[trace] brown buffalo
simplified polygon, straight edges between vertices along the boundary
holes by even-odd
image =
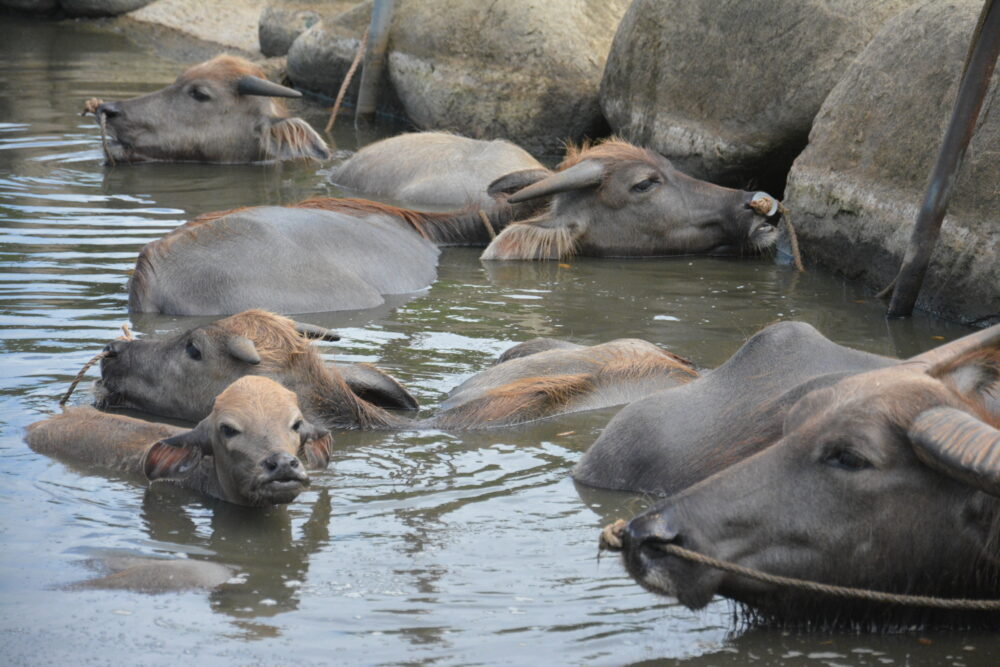
[[[715,415],[730,425],[721,431],[708,420],[698,424],[707,407],[691,403],[695,383],[659,394],[655,402],[668,407],[663,418],[688,413],[676,431],[689,437],[659,441],[660,451],[644,446],[635,455],[662,477],[669,499],[628,523],[621,534],[626,568],[644,587],[673,595],[692,609],[704,606],[716,592],[750,606],[760,614],[785,620],[816,618],[850,622],[924,622],[936,616],[918,609],[898,613],[872,602],[834,598],[763,583],[689,562],[663,552],[664,545],[675,545],[773,574],[880,591],[960,598],[1000,598],[1000,404],[1000,324],[902,362],[875,358],[811,378],[781,394],[757,391],[765,387],[752,377],[744,390],[752,397],[746,405]],[[675,466],[690,471],[701,462],[702,481],[689,486],[672,471]],[[742,447],[743,457],[722,465],[711,451]],[[582,465],[583,478],[592,482],[599,478],[594,459]],[[605,481],[625,481],[628,466],[609,472]],[[748,420],[756,420],[758,438],[747,446]]]
[[[275,379],[297,394],[306,418],[329,428],[349,429],[426,428],[472,429],[514,424],[569,412],[619,404],[656,390],[679,384],[696,376],[689,363],[644,341],[622,340],[586,348],[566,343],[543,346],[550,349],[526,356],[513,353],[511,358],[466,381],[452,395],[437,415],[421,422],[389,412],[352,391],[336,365],[326,365],[292,320],[255,309],[161,340],[116,341],[108,345],[97,387],[97,406],[107,408],[128,407],[167,417],[197,420],[209,411],[216,392],[243,375],[261,375]]]
[[[268,81],[259,67],[241,58],[228,55],[222,55],[187,69],[174,83],[156,92],[124,101],[99,104],[94,111],[110,136],[105,145],[106,157],[112,162],[177,161],[225,163],[304,159],[324,160],[330,156],[328,147],[321,137],[302,119],[290,117],[278,97],[300,97],[302,93]]]
[[[61,414],[28,427],[27,443],[38,452],[144,476],[150,481],[165,480],[238,505],[263,506],[291,503],[310,482],[303,460],[311,467],[323,468],[328,464],[331,438],[328,431],[305,420],[293,393],[268,378],[249,376],[235,381],[215,398],[210,413],[191,430],[101,412],[89,407],[72,408]]]
[[[512,205],[541,200],[550,202],[545,212],[507,228],[484,250],[483,260],[508,260],[563,259],[572,255],[600,257],[641,257],[692,254],[752,254],[771,248],[777,240],[778,201],[769,195],[729,189],[690,177],[675,169],[667,159],[654,152],[614,138],[596,146],[570,149],[557,172],[512,194],[507,200]]]

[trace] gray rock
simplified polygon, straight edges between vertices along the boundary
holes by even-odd
[[[259,26],[259,39],[261,53],[266,56],[285,56],[295,39],[301,34],[320,21],[323,16],[333,17],[357,4],[357,0],[272,0],[261,14]]]
[[[971,32],[982,4],[979,0],[928,0],[887,22],[830,93],[814,123],[808,147],[795,162],[789,178],[786,202],[793,212],[805,257],[879,289],[893,279],[901,262],[952,107]],[[998,76],[994,75],[975,134],[968,150],[917,307],[948,318],[981,326],[1000,321],[1000,115],[989,111],[998,107]]]
[[[883,23],[915,0],[759,0],[755,2],[720,3],[715,0],[636,0],[622,19],[609,55],[601,86],[601,107],[613,130],[634,143],[651,147],[673,160],[678,167],[697,177],[734,182],[774,167],[779,179],[805,143],[812,120],[829,91]]]
[[[152,0],[60,0],[60,4],[65,12],[71,16],[91,17],[104,16],[115,16],[138,9],[152,2]]]
[[[0,0],[0,7],[4,7],[17,10],[34,13],[50,13],[56,11],[59,5],[58,0]]]
[[[389,41],[388,78],[407,116],[421,129],[444,129],[475,138],[506,138],[531,150],[553,150],[564,140],[605,133],[597,97],[599,82],[615,26],[628,5],[628,0],[562,0],[556,3],[533,0],[508,0],[498,3],[469,2],[465,0],[398,0]],[[335,96],[370,17],[370,1],[331,20],[325,19],[302,34],[293,44],[288,57],[289,77],[300,87]],[[392,97],[383,81],[385,98]]]
[[[370,0],[337,15],[324,15],[322,19],[296,38],[288,52],[287,63],[287,75],[296,87],[331,98],[335,98],[358,49],[361,38],[370,22],[372,4]],[[380,85],[379,112],[401,117],[406,115],[394,92],[386,70]],[[346,105],[353,105],[357,98],[357,92],[361,77],[360,66],[345,96]]]

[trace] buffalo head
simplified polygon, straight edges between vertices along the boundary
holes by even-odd
[[[329,460],[330,434],[324,428],[314,426],[304,419],[294,394],[270,379],[249,376],[237,380],[217,396],[211,413],[192,430],[156,442],[146,453],[142,463],[144,473],[149,480],[165,479],[180,481],[187,475],[197,474],[202,457],[211,457],[217,481],[209,490],[227,501],[241,505],[260,506],[291,503],[310,482],[305,466],[324,468]]]
[[[101,408],[131,408],[175,418],[197,421],[209,414],[217,396],[234,381],[246,375],[265,375],[297,390],[310,383],[323,369],[317,354],[309,349],[308,338],[338,339],[336,335],[325,329],[295,322],[264,311],[251,310],[164,339],[118,340],[107,345],[101,364],[101,379],[97,384],[97,406]]]
[[[1000,592],[1000,417],[991,398],[1000,384],[1000,325],[894,365],[849,376],[805,394],[786,412],[781,439],[760,452],[697,483],[629,522],[622,535],[625,565],[632,576],[648,589],[674,595],[689,608],[701,608],[717,593],[746,604],[763,613],[788,618],[813,613],[824,616],[843,614],[845,603],[790,589],[778,588],[679,559],[662,551],[663,544],[676,544],[707,555],[774,574],[883,591],[959,597],[997,597]]]
[[[106,146],[109,159],[116,162],[181,161],[235,163],[265,160],[328,159],[329,150],[322,138],[303,120],[289,117],[278,97],[301,97],[299,92],[268,81],[259,67],[241,58],[221,55],[184,71],[174,83],[158,91],[126,101],[103,103],[94,112],[105,124],[110,136]]]
[[[558,171],[512,194],[506,200],[513,204],[542,199],[550,201],[547,212],[506,228],[483,253],[482,259],[561,259],[574,254],[609,257],[657,256],[687,254],[721,254],[754,252],[769,248],[776,243],[777,200],[768,195],[729,189],[687,176],[674,168],[668,160],[655,152],[614,139],[597,146],[571,152]]]

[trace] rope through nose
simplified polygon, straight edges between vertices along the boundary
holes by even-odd
[[[58,403],[59,407],[63,409],[78,385],[82,380],[87,371],[96,363],[109,355],[106,351],[102,351],[85,363],[72,382],[67,390]],[[121,325],[122,335],[114,340],[119,340],[132,341],[134,338],[127,322]]]
[[[774,575],[710,557],[674,544],[657,544],[656,548],[667,554],[761,582],[844,599],[856,599],[900,606],[917,606],[951,610],[1000,611],[1000,600],[988,600],[957,598],[944,598],[932,596],[900,594],[827,584],[789,577]],[[628,522],[620,519],[603,528],[600,537],[600,550],[622,551],[622,535]]]
[[[106,114],[98,111],[98,107],[104,102],[99,98],[90,98],[84,102],[84,108],[80,115],[94,114],[98,120],[101,133],[102,146],[105,154],[111,166],[115,166],[116,162],[109,150],[107,135],[106,120],[107,122]]]

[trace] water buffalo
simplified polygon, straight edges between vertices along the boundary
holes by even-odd
[[[690,608],[704,607],[716,592],[751,607],[758,615],[785,620],[812,618],[856,623],[934,618],[926,611],[891,612],[884,606],[862,601],[846,601],[762,583],[664,554],[662,546],[671,544],[768,573],[881,591],[976,599],[1000,597],[1000,412],[996,397],[1000,386],[1000,325],[978,332],[902,362],[840,349],[803,325],[781,325],[753,338],[726,366],[702,379],[623,410],[606,433],[578,469],[577,478],[585,483],[661,491],[672,496],[627,524],[620,534],[626,568],[638,582],[655,591],[672,594]],[[740,382],[749,398],[730,405],[697,403],[729,382]],[[612,449],[624,457],[622,430],[631,418],[639,460],[615,467],[607,458]],[[834,354],[803,375],[795,370],[800,360]],[[653,403],[662,409],[659,426],[650,431]],[[599,460],[613,468],[599,471]],[[788,383],[778,377],[792,371]],[[639,472],[643,463],[653,471]]]
[[[389,200],[400,205],[422,209],[457,209],[472,205],[485,208],[495,205],[497,194],[509,193],[546,177],[550,172],[525,150],[505,140],[478,140],[443,132],[421,132],[404,134],[382,140],[364,147],[332,172],[331,181],[364,196]]]
[[[488,260],[563,259],[572,255],[600,257],[642,257],[688,254],[725,254],[758,252],[772,247],[777,241],[777,200],[766,193],[734,190],[695,179],[676,170],[667,159],[654,152],[616,139],[598,145],[570,150],[557,172],[512,194],[506,200],[513,205],[541,199],[550,201],[547,210],[538,216],[507,227],[486,249],[481,258]]]
[[[498,206],[488,213],[472,209],[451,213],[425,213],[358,199],[319,198],[284,207],[256,207],[202,215],[142,248],[129,283],[129,312],[188,315],[233,314],[253,307],[289,313],[300,313],[371,308],[384,303],[383,295],[412,293],[427,287],[435,280],[439,245],[483,245],[510,220],[510,207]]]
[[[553,339],[539,338],[513,347],[503,353],[495,366],[476,374],[451,391],[433,423],[441,428],[472,423],[503,425],[534,420],[559,412],[568,413],[625,404],[661,390],[682,384],[698,376],[690,362],[641,339],[618,339],[592,346],[584,346]]]
[[[684,382],[697,375],[687,362],[643,341],[622,340],[591,347],[562,344],[556,349],[507,360],[472,378],[454,392],[439,414],[420,422],[388,411],[364,398],[348,386],[336,365],[326,365],[290,319],[255,309],[161,340],[115,341],[107,346],[97,387],[97,406],[105,408],[128,407],[167,417],[197,420],[210,410],[215,393],[238,377],[251,374],[273,378],[296,393],[306,418],[329,428],[348,429],[432,428],[473,429],[520,423],[563,413],[623,403],[647,392]]]
[[[300,92],[268,81],[260,68],[244,59],[228,55],[221,55],[185,70],[171,85],[158,91],[125,101],[102,103],[93,111],[109,135],[104,147],[109,162],[182,161],[225,163],[304,159],[325,160],[330,153],[325,141],[301,118],[289,117],[283,103],[275,97],[301,97]]]
[[[324,428],[314,426],[303,418],[294,393],[268,378],[249,376],[238,379],[215,397],[211,412],[191,430],[102,412],[90,407],[76,407],[28,427],[27,442],[37,452],[145,476],[150,481],[165,480],[235,504],[250,506],[265,506],[291,503],[310,482],[301,459],[311,467],[324,468],[329,462],[331,436]]]

